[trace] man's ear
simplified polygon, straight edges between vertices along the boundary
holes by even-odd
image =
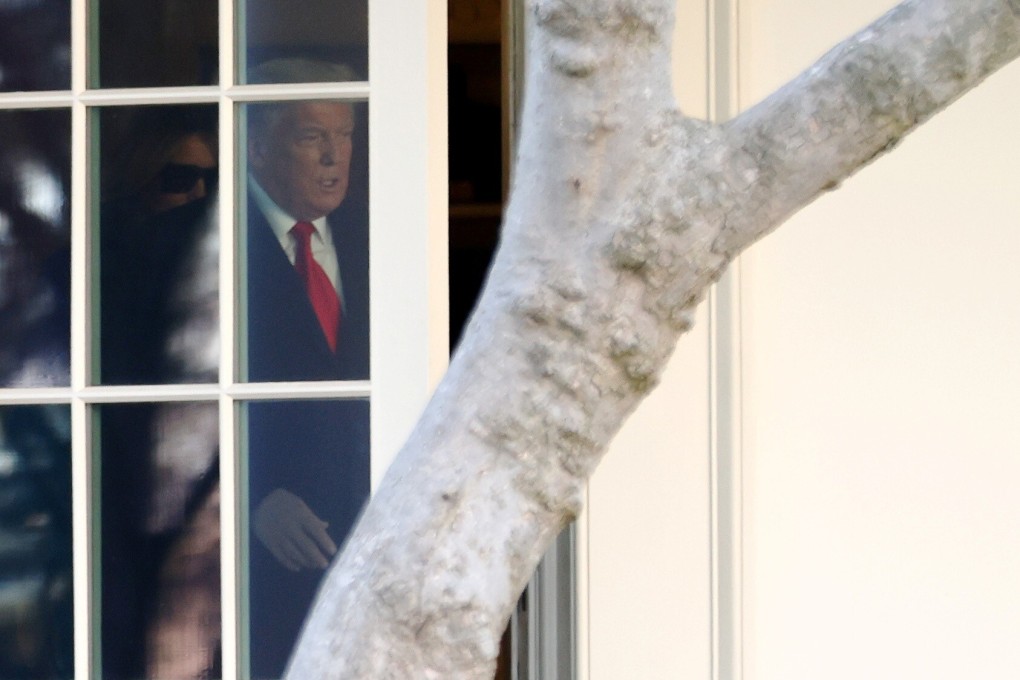
[[[265,145],[261,139],[256,135],[249,133],[248,138],[248,161],[251,166],[258,169],[265,167],[266,163],[266,152]]]

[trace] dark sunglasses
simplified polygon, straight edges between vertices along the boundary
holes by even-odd
[[[193,189],[200,179],[204,181],[206,193],[212,193],[217,183],[218,171],[217,167],[203,168],[195,165],[170,163],[161,169],[158,175],[159,188],[162,193],[187,193]]]

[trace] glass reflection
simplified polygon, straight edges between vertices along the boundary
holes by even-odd
[[[215,381],[218,358],[218,245],[215,207],[211,199],[215,191],[217,172],[217,134],[215,105],[120,107],[100,110],[101,188],[99,251],[100,362],[98,375],[102,383],[153,384]]]
[[[70,88],[70,0],[37,0],[30,2],[0,2],[0,92],[52,90],[62,90]]]
[[[247,143],[249,176],[247,210],[246,313],[247,331],[246,378],[254,381],[367,379],[369,366],[368,226],[367,215],[365,117],[360,105],[342,101],[320,100],[258,104],[247,107]],[[282,71],[289,67],[289,60],[271,64]]]
[[[248,511],[251,534],[248,540],[250,649],[251,677],[280,678],[325,570],[354,523],[369,493],[370,478],[369,439],[369,405],[367,401],[251,401],[247,406]]]
[[[73,676],[72,525],[70,454],[70,409],[67,405],[0,406],[0,678],[64,679]]]
[[[241,78],[243,82],[254,83],[261,82],[253,71],[257,66],[270,60],[282,58],[295,58],[346,63],[355,69],[337,78],[315,70],[306,71],[296,80],[284,80],[275,82],[319,82],[360,80],[356,73],[368,77],[367,35],[367,0],[310,0],[301,4],[300,11],[295,11],[295,5],[287,0],[247,0],[244,5],[244,41],[239,41],[247,49],[240,62],[245,66]]]
[[[100,0],[99,4],[99,85],[106,88],[201,85],[213,84],[218,81],[218,26],[217,3],[206,0],[150,0],[144,3],[133,0]]]
[[[99,466],[101,470],[101,512],[102,660],[104,680],[135,680],[139,678],[219,678],[220,599],[218,447],[218,412],[216,403],[145,403],[141,404],[110,404],[99,407]]]
[[[27,387],[69,385],[70,268],[69,236],[70,115],[67,110],[0,111],[0,387]]]

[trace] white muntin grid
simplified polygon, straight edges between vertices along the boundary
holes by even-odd
[[[370,82],[286,85],[237,85],[238,23],[234,0],[219,0],[219,85],[163,88],[89,89],[88,72],[98,61],[88,34],[96,15],[96,3],[71,0],[71,90],[54,92],[0,93],[0,110],[54,108],[71,110],[71,378],[69,387],[0,389],[0,404],[69,404],[72,418],[72,473],[75,678],[100,678],[98,593],[94,568],[98,566],[98,481],[91,479],[91,406],[104,403],[188,401],[218,401],[220,417],[221,568],[222,586],[222,677],[240,678],[242,566],[239,549],[245,520],[238,511],[240,463],[236,453],[241,402],[264,399],[371,399],[372,485],[374,489],[445,365],[447,348],[445,3],[437,0],[408,4],[368,0]],[[237,207],[245,171],[240,168],[237,137],[239,108],[249,101],[328,99],[369,103],[369,134],[371,342],[371,381],[296,383],[240,383],[236,381],[237,265]],[[211,103],[219,105],[220,357],[219,383],[146,386],[91,386],[88,354],[93,312],[89,308],[90,219],[96,214],[92,109],[108,106]]]

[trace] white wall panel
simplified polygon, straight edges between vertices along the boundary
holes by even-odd
[[[1013,65],[904,141],[900,148],[797,216],[744,256],[742,272],[744,492],[744,677],[750,680],[1020,677],[1020,547],[1020,357],[1020,198],[1020,140],[1015,113],[1020,101],[1020,67]],[[742,3],[742,99],[752,104],[840,39],[893,5],[881,0],[748,0]]]
[[[614,442],[613,447],[590,483],[587,517],[587,555],[588,615],[586,641],[591,680],[616,680],[620,678],[708,678],[711,663],[709,438],[708,367],[708,318],[702,308],[695,331],[683,340],[659,388],[640,408]]]
[[[712,661],[711,542],[711,461],[710,352],[712,330],[707,305],[701,306],[694,330],[683,339],[657,391],[640,407],[613,444],[589,486],[587,511],[579,523],[579,679],[584,680],[617,680],[621,678],[710,678]],[[683,110],[693,116],[708,115],[708,2],[681,0],[676,31],[675,87]]]

